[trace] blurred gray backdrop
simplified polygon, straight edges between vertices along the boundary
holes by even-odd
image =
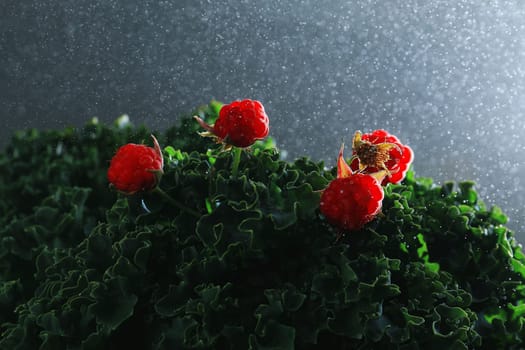
[[[243,97],[262,100],[271,119],[271,134],[290,160],[304,154],[334,166],[341,139],[350,142],[354,130],[370,131],[376,128],[384,128],[397,135],[415,150],[414,168],[418,175],[434,177],[437,181],[474,179],[485,202],[499,205],[510,217],[509,225],[521,239],[525,239],[525,181],[521,178],[525,171],[524,113],[525,109],[525,2],[519,1],[491,0],[427,1],[421,0],[291,1],[265,0],[173,1],[57,0],[51,1],[3,0],[0,4],[0,145],[4,146],[9,135],[21,127],[61,128],[67,125],[82,125],[94,115],[107,124],[125,112],[135,124],[144,123],[154,129],[163,129],[175,123],[179,117],[213,98],[226,102]]]

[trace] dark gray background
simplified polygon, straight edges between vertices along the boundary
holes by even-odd
[[[213,98],[226,102],[243,97],[262,100],[271,119],[271,134],[290,159],[303,155],[325,160],[327,165],[334,166],[341,139],[350,142],[354,130],[370,131],[375,128],[384,128],[397,135],[416,151],[414,167],[418,175],[435,177],[436,181],[474,179],[486,203],[500,205],[511,218],[509,225],[525,240],[524,175],[525,41],[525,3],[518,1],[477,1],[366,0],[242,1],[134,1],[88,0],[25,1],[3,0],[0,4],[0,90],[1,146],[14,130],[27,127],[58,128],[68,125],[83,125],[92,115],[107,123],[126,112],[134,123],[144,123],[155,129],[162,129],[175,123],[180,115]]]

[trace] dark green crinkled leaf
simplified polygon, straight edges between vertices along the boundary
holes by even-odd
[[[111,279],[104,284],[100,284],[93,289],[92,296],[97,300],[89,309],[96,316],[98,321],[110,331],[115,330],[120,324],[133,315],[134,307],[138,300],[137,296],[128,292],[125,292],[124,281],[122,278],[117,277]]]
[[[249,349],[260,350],[290,350],[295,349],[294,343],[295,335],[295,329],[291,327],[273,321],[269,321],[265,326],[261,333],[257,338],[253,336],[250,337],[250,344]]]
[[[364,331],[363,321],[361,317],[359,312],[359,308],[355,306],[351,306],[344,309],[339,310],[335,313],[333,318],[328,318],[328,329],[336,334],[351,338],[358,339],[362,339]]]
[[[521,349],[525,318],[525,256],[512,231],[504,226],[508,219],[497,206],[488,209],[477,194],[473,181],[436,183],[429,178],[419,178],[410,170],[402,183],[385,185],[382,213],[359,231],[340,234],[318,212],[320,193],[336,175],[336,171],[304,157],[291,162],[281,161],[273,139],[260,140],[249,150],[242,151],[237,177],[231,174],[233,156],[211,140],[197,135],[201,128],[193,119],[184,117],[178,125],[156,135],[162,146],[165,164],[161,188],[184,205],[202,215],[195,216],[176,208],[152,192],[126,197],[109,189],[106,177],[108,162],[118,147],[128,142],[151,144],[150,130],[130,125],[106,127],[93,120],[82,128],[57,131],[26,130],[16,134],[0,157],[0,349],[426,349]],[[192,112],[211,124],[217,119],[221,104],[215,101]]]

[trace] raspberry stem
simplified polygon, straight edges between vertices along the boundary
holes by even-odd
[[[233,147],[233,155],[232,172],[232,176],[233,178],[237,178],[238,168],[239,167],[242,150],[242,148],[237,147]]]
[[[202,217],[200,213],[194,210],[187,207],[167,194],[167,193],[158,186],[152,191],[158,194],[167,202],[183,211],[196,217],[198,218]]]

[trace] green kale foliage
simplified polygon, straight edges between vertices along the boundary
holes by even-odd
[[[0,158],[0,349],[420,349],[521,349],[524,338],[525,255],[505,225],[507,219],[498,207],[488,208],[479,200],[471,182],[437,185],[410,172],[402,184],[386,186],[382,214],[360,231],[351,233],[336,241],[337,233],[318,212],[320,191],[335,177],[335,169],[325,170],[324,165],[302,157],[291,163],[280,160],[271,140],[243,152],[237,178],[231,176],[232,155],[198,134],[199,126],[189,117],[157,138],[165,148],[165,173],[160,186],[173,197],[203,215],[196,217],[172,206],[154,193],[126,198],[107,189],[106,170],[115,149],[128,142],[149,142],[149,132],[143,127],[105,127],[93,121],[81,129],[42,132],[31,130],[17,134]],[[196,111],[210,122],[216,117],[219,105],[215,102]]]

